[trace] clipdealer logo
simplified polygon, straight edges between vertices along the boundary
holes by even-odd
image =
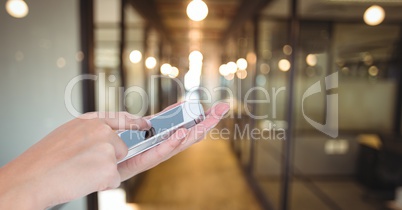
[[[317,81],[305,91],[302,97],[302,113],[305,120],[311,125],[318,130],[327,135],[335,139],[338,135],[339,130],[338,123],[338,93],[330,93],[326,94],[326,105],[325,122],[326,123],[322,124],[313,120],[305,114],[304,107],[304,102],[306,98],[322,91],[323,91],[321,85],[321,81]],[[329,91],[338,88],[338,72],[333,73],[333,74],[326,76],[324,81],[325,85],[325,91]]]
[[[338,89],[338,71],[325,77],[323,81],[317,81],[306,90],[303,94],[301,104],[302,113],[305,120],[316,129],[333,138],[337,137],[339,132],[338,125],[338,94],[331,90]],[[118,100],[118,110],[125,110],[128,102],[127,98],[129,94],[134,93],[140,96],[138,103],[140,103],[140,110],[134,115],[139,116],[143,116],[149,107],[149,103],[155,98],[149,96],[145,90],[138,86],[132,86],[126,89],[122,87],[108,87],[106,91],[106,80],[113,81],[114,75],[108,75],[101,73],[98,75],[78,75],[71,80],[66,87],[65,92],[65,104],[68,111],[75,117],[81,118],[87,116],[82,114],[73,106],[72,99],[73,87],[83,80],[89,80],[98,81],[98,89],[103,90],[98,93],[99,112],[99,117],[103,117],[108,111],[105,105],[107,100]],[[272,120],[277,119],[277,98],[280,93],[285,91],[286,87],[277,88],[273,86],[271,95],[266,88],[260,87],[253,87],[245,94],[243,106],[234,106],[235,102],[235,94],[227,87],[215,87],[212,92],[207,89],[202,87],[186,92],[182,83],[178,79],[174,79],[180,87],[182,94],[189,98],[193,94],[200,92],[206,95],[206,99],[202,101],[208,104],[212,104],[212,93],[225,91],[229,97],[226,99],[221,100],[229,103],[232,108],[229,113],[228,117],[232,118],[236,117],[235,110],[240,111],[244,108],[244,112],[250,117],[254,119],[268,119],[268,112],[263,115],[254,115],[249,109],[249,103],[266,103],[271,104]],[[313,95],[322,92],[327,92],[325,106],[325,123],[316,122],[306,114],[304,103],[307,98]],[[270,121],[268,127],[263,127],[261,133],[267,131],[284,130],[280,127],[276,127],[275,123]],[[259,92],[263,97],[258,100],[249,99],[253,91]],[[256,132],[256,129],[249,130],[245,127],[243,132]],[[118,91],[116,95],[105,95],[108,93]],[[151,83],[158,77],[151,77]],[[243,136],[243,133],[239,133],[239,136]],[[281,135],[281,132],[276,133]]]

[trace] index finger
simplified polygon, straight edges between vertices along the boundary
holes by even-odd
[[[178,106],[186,101],[181,101],[183,102],[178,102],[168,106],[169,107],[164,108],[161,112],[167,111],[168,110]],[[149,119],[158,114],[159,113],[160,113],[159,111],[158,113],[144,117],[145,119]]]
[[[94,113],[89,113],[85,114],[87,118],[97,118],[105,123],[109,126],[114,130],[143,130],[150,129],[151,125],[150,121],[144,118],[133,115],[127,112],[92,112]]]

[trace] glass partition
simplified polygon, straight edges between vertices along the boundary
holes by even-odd
[[[390,207],[387,201],[394,199],[394,189],[401,184],[400,169],[395,163],[400,154],[394,150],[396,139],[400,134],[395,134],[398,93],[398,81],[402,67],[400,63],[401,24],[402,16],[397,10],[402,8],[402,3],[393,1],[377,2],[385,11],[385,20],[376,26],[365,13],[372,6],[372,2],[354,1],[333,1],[299,0],[295,20],[300,23],[297,46],[292,46],[289,40],[291,31],[290,1],[278,0],[269,3],[260,13],[257,19],[253,24],[256,29],[256,48],[249,50],[256,53],[257,60],[254,68],[247,69],[249,75],[255,74],[252,80],[227,77],[221,77],[221,82],[236,91],[240,88],[246,88],[239,94],[234,96],[237,106],[241,105],[240,117],[235,118],[233,128],[233,147],[246,171],[256,188],[266,206],[275,209],[282,209],[283,195],[284,189],[289,191],[287,202],[291,209],[386,209]],[[226,56],[223,63],[241,56],[236,54],[244,49],[244,26],[226,44]],[[287,113],[290,70],[295,70],[293,104],[294,122],[287,122]],[[282,171],[285,166],[282,158],[286,156],[291,158],[292,177],[289,188],[285,189]],[[284,135],[289,123],[293,123],[292,154],[283,153],[283,147],[287,140]],[[254,92],[253,99],[258,100],[251,112],[245,113],[246,92],[252,88]],[[236,136],[236,127],[243,129],[250,125],[259,131],[260,135]],[[295,56],[295,66],[292,67],[291,55]]]
[[[94,62],[96,75],[100,77],[96,82],[95,87],[96,109],[99,111],[108,111],[112,112],[121,110],[119,100],[119,89],[122,85],[122,79],[119,71],[120,61],[120,45],[121,41],[120,28],[120,13],[121,8],[120,1],[112,1],[94,0],[94,43],[95,47],[94,52]],[[111,11],[106,15],[103,11]]]

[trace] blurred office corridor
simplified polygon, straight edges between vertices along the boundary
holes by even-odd
[[[245,210],[257,210],[261,209],[241,170],[235,157],[230,148],[229,142],[224,140],[216,140],[206,139],[202,141],[167,161],[146,172],[141,182],[132,199],[133,202],[138,205],[139,210],[149,210],[164,209],[168,210],[203,209],[215,209],[230,210],[234,209]]]
[[[119,189],[92,194],[55,208],[65,210],[105,210],[202,209],[259,210],[402,210],[402,0],[140,0],[34,0],[8,0],[1,3],[0,14],[0,95],[1,99],[0,120],[0,168],[59,126],[85,112],[109,112],[126,111],[134,115],[145,116],[156,114],[173,103],[186,100],[200,100],[205,109],[220,101],[229,103],[230,111],[214,132],[203,141],[154,168],[127,181]],[[122,207],[115,207],[114,195],[107,192],[118,192]]]

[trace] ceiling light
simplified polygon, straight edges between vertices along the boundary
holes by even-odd
[[[316,66],[317,62],[317,56],[314,54],[308,54],[306,58],[306,63],[310,66]]]
[[[179,75],[179,71],[177,67],[172,67],[169,75],[170,78],[175,78]]]
[[[246,58],[248,62],[248,63],[253,64],[255,64],[257,60],[256,54],[254,52],[251,52],[247,53],[247,54]]]
[[[283,53],[286,55],[291,55],[293,50],[291,46],[289,45],[284,45],[283,49]]]
[[[245,79],[246,78],[248,73],[246,73],[248,72],[244,70],[240,70],[236,72],[236,76],[240,79]]]
[[[229,69],[228,69],[226,64],[222,64],[219,68],[219,72],[222,76],[226,76],[230,74]]]
[[[364,61],[365,65],[370,66],[373,64],[373,59],[372,55],[368,53],[364,53],[363,58],[363,63]]]
[[[246,60],[243,58],[239,58],[236,63],[238,68],[241,70],[245,70],[247,69],[247,65],[248,65]]]
[[[290,62],[286,59],[282,59],[278,62],[278,66],[281,71],[287,71],[289,70],[291,66]]]
[[[234,79],[234,75],[235,74],[231,73],[226,76],[224,78],[229,81]]]
[[[375,77],[373,76],[377,76],[379,72],[379,69],[375,66],[371,66],[368,70],[369,75]]]
[[[134,50],[130,53],[129,58],[132,63],[138,63],[140,62],[142,58],[142,54],[141,52],[137,50]]]
[[[184,79],[184,85],[186,90],[190,90],[194,88],[196,88],[200,86],[200,76],[195,72],[189,71],[185,74]]]
[[[229,62],[228,61],[227,66],[229,73],[230,73],[234,74],[237,70],[237,66],[235,62]]]
[[[162,65],[160,69],[161,74],[164,75],[169,75],[171,72],[172,66],[170,64],[166,63]]]
[[[21,18],[25,17],[28,13],[29,9],[26,3],[22,0],[8,0],[6,3],[6,9],[10,16],[17,18]]]
[[[384,9],[380,6],[376,5],[373,5],[366,10],[364,14],[364,20],[366,24],[372,26],[379,25],[383,21],[385,17],[385,13]]]
[[[188,4],[187,9],[186,11],[189,18],[194,21],[201,21],[206,18],[206,17],[208,14],[208,8],[206,4],[201,0],[193,0]]]
[[[149,69],[153,69],[156,65],[157,62],[155,58],[153,57],[148,57],[145,62],[146,67]]]
[[[262,63],[260,66],[260,72],[263,74],[268,74],[270,71],[270,66],[267,64],[266,63]]]
[[[192,51],[189,55],[189,60],[192,61],[201,61],[203,60],[203,56],[201,52],[197,51]]]

